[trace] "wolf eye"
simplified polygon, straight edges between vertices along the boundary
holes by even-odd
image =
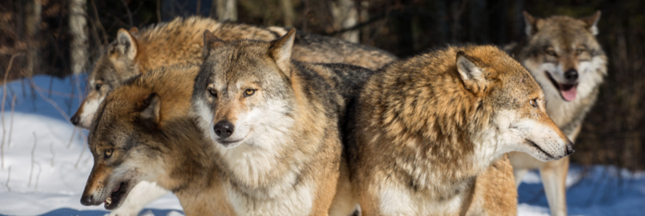
[[[102,84],[98,83],[96,84],[95,85],[95,90],[98,91],[99,91],[102,86]]]
[[[113,150],[111,149],[107,150],[104,152],[104,154],[105,158],[107,159],[111,157],[112,156]]]
[[[537,99],[531,99],[533,100],[529,100],[531,101],[529,102],[531,106],[537,108],[537,106],[538,108]]]
[[[244,93],[245,96],[250,96],[254,94],[256,90],[252,89],[246,89]]]
[[[579,55],[586,51],[585,49],[581,48],[577,49],[576,48],[575,54],[578,55]]]
[[[550,49],[548,49],[544,52],[546,52],[546,54],[554,57],[557,57],[557,55],[554,50]]]
[[[211,95],[216,98],[217,98],[217,91],[215,89],[211,88],[208,89],[208,90]]]

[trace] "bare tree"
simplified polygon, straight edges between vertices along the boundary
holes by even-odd
[[[215,7],[216,11],[217,19],[220,21],[228,20],[232,21],[236,21],[238,16],[237,15],[237,1],[235,0],[213,0],[213,6]],[[213,10],[210,11],[213,12]]]
[[[293,27],[294,20],[295,14],[292,2],[292,0],[280,0],[283,11],[284,21],[284,26],[287,27]]]
[[[331,13],[333,17],[334,23],[334,28],[338,30],[343,29],[349,28],[355,26],[358,22],[358,13],[357,8],[353,0],[338,0],[331,3]],[[341,36],[342,39],[353,42],[359,42],[359,30],[353,30],[351,31],[344,32]]]
[[[85,68],[87,64],[88,58],[89,43],[88,42],[88,33],[86,15],[86,0],[71,0],[69,3],[69,9],[70,13],[69,18],[69,24],[70,32],[73,37],[70,45],[71,59],[71,65],[72,73],[76,74],[80,74]]]
[[[39,35],[39,28],[41,21],[42,8],[42,4],[41,0],[29,0],[26,6],[26,13],[25,26],[26,34],[28,39],[27,48],[28,46],[27,55],[27,76],[31,76],[35,73],[33,72],[38,69],[39,56],[38,49],[39,48],[38,43],[40,41],[35,38]]]

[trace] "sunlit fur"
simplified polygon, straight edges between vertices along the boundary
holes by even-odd
[[[99,205],[122,182],[126,182],[125,195],[121,200],[125,202],[131,193],[130,189],[139,187],[138,183],[142,181],[152,182],[165,190],[173,192],[178,198],[186,215],[233,215],[232,209],[226,200],[219,178],[220,173],[214,158],[218,157],[209,141],[205,140],[193,119],[188,115],[194,80],[200,67],[194,66],[164,68],[154,70],[133,79],[112,91],[98,109],[89,134],[89,146],[94,158],[94,166],[86,184],[82,199],[93,201],[87,204]],[[149,110],[158,110],[157,115],[143,115]],[[112,157],[106,158],[103,153],[111,149]],[[156,98],[159,103],[150,103],[149,98]]]
[[[567,155],[565,146],[571,143],[545,113],[543,94],[537,83],[521,65],[499,49],[491,46],[451,46],[393,63],[383,68],[381,72],[371,78],[362,91],[357,106],[348,118],[355,123],[351,131],[354,142],[349,141],[351,155],[350,160],[353,187],[359,198],[364,215],[516,215],[516,194],[508,162],[503,155],[512,151],[522,151],[546,160],[554,160]],[[529,101],[536,99],[537,107],[533,107]]]
[[[525,19],[527,26],[527,39],[513,49],[518,61],[524,65],[535,78],[543,89],[546,99],[546,110],[557,126],[561,128],[568,138],[574,141],[580,131],[583,120],[596,101],[600,87],[607,72],[607,57],[595,37],[598,32],[597,26],[600,16],[600,11],[586,18],[577,19],[565,16],[553,16],[545,19],[533,17],[525,12]],[[545,163],[523,153],[513,153],[509,157],[513,165],[518,186],[521,178],[530,169],[540,169],[541,174],[552,215],[567,215],[565,190],[565,181],[568,170],[569,162],[568,158]],[[564,72],[572,69],[578,71],[577,88],[577,94],[575,99],[571,101],[564,100],[559,90],[549,78],[547,73],[558,83],[565,82]],[[552,48],[556,56],[547,54],[546,48]],[[575,52],[579,49],[583,52]]]

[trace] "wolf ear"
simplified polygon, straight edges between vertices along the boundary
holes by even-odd
[[[586,23],[586,26],[593,35],[597,35],[599,32],[597,26],[597,24],[601,15],[601,11],[597,11],[592,15],[588,17],[583,18],[579,19]]]
[[[290,72],[289,67],[291,59],[292,48],[294,43],[296,30],[297,29],[293,28],[287,34],[280,38],[271,42],[271,45],[269,51],[269,55],[275,60],[278,67],[281,70],[285,73],[289,73]],[[286,75],[290,77],[290,74]]]
[[[537,32],[543,24],[543,20],[538,18],[536,18],[529,14],[528,12],[524,11],[523,10],[523,14],[526,27],[525,28],[525,32],[527,36],[531,36]]]
[[[221,46],[225,43],[224,41],[220,39],[211,32],[209,30],[205,30],[203,34],[203,48],[202,57],[205,58],[207,57],[211,49],[215,49]]]
[[[160,103],[161,103],[159,95],[156,93],[151,93],[142,103],[142,110],[139,117],[141,123],[147,126],[152,127],[156,126],[159,122],[160,118]]]
[[[134,60],[137,54],[137,46],[136,39],[126,30],[122,28],[118,30],[117,37],[117,41],[116,50],[118,50],[121,54],[125,56],[130,60]]]
[[[136,27],[132,27],[129,31],[130,34],[135,34],[139,32],[138,28]]]
[[[481,88],[486,85],[486,81],[484,73],[482,69],[473,62],[473,60],[462,51],[457,52],[456,64],[457,68],[459,74],[467,89],[474,92],[478,92]]]

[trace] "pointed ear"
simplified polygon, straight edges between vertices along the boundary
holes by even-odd
[[[139,32],[138,28],[136,27],[132,27],[129,31],[130,34],[135,34]]]
[[[293,28],[287,34],[280,38],[271,42],[271,45],[269,51],[269,55],[275,60],[277,65],[279,69],[286,73],[290,73],[289,67],[290,65],[292,49],[294,42],[295,38],[296,30],[297,29]],[[290,78],[290,74],[286,74],[289,76]]]
[[[125,56],[130,60],[134,60],[137,54],[137,46],[136,39],[126,30],[122,28],[118,30],[117,37],[117,43],[116,48],[121,54]]]
[[[472,57],[467,56],[462,50],[457,53],[456,63],[457,69],[459,74],[467,89],[471,91],[476,92],[480,91],[482,87],[486,85],[486,81],[484,73],[482,69],[471,59]]]
[[[579,19],[586,23],[586,26],[589,31],[594,35],[597,35],[599,32],[597,26],[597,24],[601,15],[601,11],[597,11],[592,15],[588,17],[583,18]]]
[[[523,10],[523,14],[526,27],[525,28],[525,32],[527,36],[531,36],[537,32],[542,25],[543,20],[538,18],[536,18],[529,14],[528,12],[524,11]]]
[[[215,49],[223,45],[224,45],[225,42],[217,37],[211,32],[209,30],[205,30],[203,34],[203,48],[202,57],[206,58],[209,53],[211,49]]]
[[[156,93],[151,93],[142,103],[141,110],[142,108],[142,110],[139,117],[141,123],[149,127],[154,127],[159,123],[160,117],[160,110],[161,106],[160,103],[161,103],[159,95]]]

